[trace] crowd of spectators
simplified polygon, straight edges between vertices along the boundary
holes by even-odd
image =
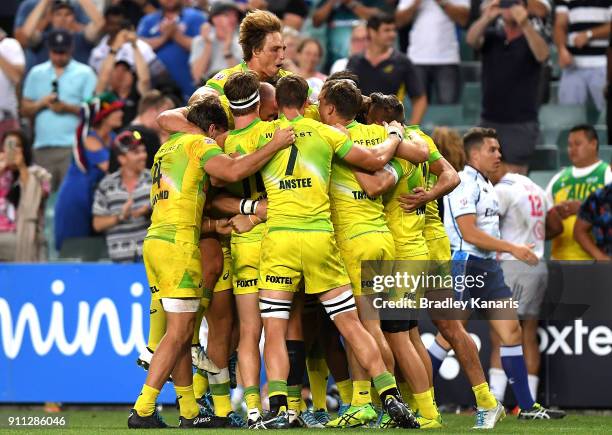
[[[155,152],[168,136],[155,121],[160,112],[185,104],[195,89],[220,70],[243,60],[237,32],[242,18],[251,9],[269,9],[284,21],[285,68],[306,78],[315,98],[328,74],[348,69],[356,73],[363,95],[378,92],[395,94],[407,104],[406,123],[421,124],[430,106],[461,104],[464,82],[461,67],[465,50],[471,48],[480,67],[481,108],[478,125],[496,128],[506,164],[512,171],[527,174],[537,144],[543,143],[538,117],[544,88],[548,89],[551,67],[560,70],[556,102],[571,105],[591,103],[598,112],[606,111],[606,71],[612,0],[512,0],[78,0],[9,0],[0,10],[0,212],[0,260],[21,259],[36,261],[45,259],[44,211],[48,197],[55,199],[54,246],[60,252],[65,239],[105,233],[110,257],[115,261],[131,261],[140,259],[140,243],[127,240],[125,233],[141,238],[148,219],[144,193],[150,183],[149,172]],[[596,231],[598,203],[610,199],[609,189],[590,199],[588,188],[579,202],[554,201],[560,212],[573,217],[562,235],[579,244],[587,257],[609,255],[609,248],[584,247],[582,233]],[[574,178],[589,171],[599,162],[597,132],[586,124],[569,134],[569,154]],[[442,126],[432,134],[453,165],[463,166],[460,133]],[[572,151],[580,141],[597,144],[587,159]],[[36,241],[31,249],[24,249],[26,239]],[[591,206],[580,207],[581,201],[589,199]],[[604,231],[598,240],[610,240]],[[10,18],[3,15],[5,10],[12,10]]]

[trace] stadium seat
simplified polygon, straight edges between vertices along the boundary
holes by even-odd
[[[552,104],[558,104],[558,99],[559,83],[558,81],[556,82],[551,82],[550,85],[550,94],[549,103]]]
[[[601,160],[607,163],[612,163],[612,145],[600,145],[599,150],[599,156]]]
[[[542,128],[556,127],[559,128],[569,128],[577,124],[586,123],[587,119],[586,109],[584,105],[565,105],[547,104],[541,106],[539,114],[540,123]]]
[[[542,188],[545,189],[548,184],[553,177],[558,171],[554,170],[547,170],[543,171],[537,170],[529,172],[529,178]]]
[[[77,260],[89,262],[95,262],[108,259],[108,252],[105,239],[102,237],[84,237],[82,238],[72,238],[64,240],[59,255],[60,259],[69,260]]]
[[[467,31],[460,31],[458,36],[460,47],[460,57],[461,61],[471,61],[475,60],[474,49],[467,43],[465,38]]]
[[[597,125],[606,126],[607,124],[607,110],[605,109],[600,112],[599,113],[598,118],[596,123]]]
[[[551,144],[555,143],[558,144],[559,139],[561,131],[559,128],[551,127],[545,128],[540,128],[540,138],[538,143],[543,144]]]
[[[461,74],[461,78],[464,83],[469,82],[476,82],[480,83],[481,79],[481,62],[477,61],[468,61],[464,62],[461,62],[460,67]]]
[[[559,168],[559,150],[555,144],[548,144],[546,145],[537,145],[529,165],[530,170],[535,171],[555,170]]]
[[[481,83],[465,83],[463,87],[462,97],[463,111],[463,116],[466,124],[476,125],[479,122],[481,111],[482,98]]]
[[[459,104],[455,105],[429,105],[421,124],[425,129],[432,129],[436,126],[455,126],[463,124],[463,109],[462,105]]]

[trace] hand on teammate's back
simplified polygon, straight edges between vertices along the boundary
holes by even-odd
[[[294,131],[292,126],[280,129],[277,129],[274,134],[271,141],[267,145],[275,148],[279,150],[285,148],[289,146],[295,142],[295,136]]]

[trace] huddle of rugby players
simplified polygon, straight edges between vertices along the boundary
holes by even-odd
[[[355,76],[346,70],[328,77],[316,101],[312,101],[307,81],[282,69],[284,49],[279,18],[259,10],[245,16],[239,29],[244,61],[220,72],[194,93],[187,107],[164,112],[158,120],[163,129],[175,132],[156,154],[152,171],[152,222],[143,246],[145,266],[152,297],[149,344],[138,360],[149,372],[128,420],[129,428],[167,428],[155,406],[163,383],[172,379],[179,407],[179,427],[277,429],[296,427],[388,427],[432,429],[444,427],[434,398],[432,362],[419,334],[416,311],[374,310],[372,299],[379,296],[365,277],[375,273],[365,261],[378,262],[387,273],[450,274],[450,243],[438,213],[437,200],[459,186],[459,175],[438,151],[432,139],[416,126],[403,126],[404,106],[395,96],[377,94],[362,96]],[[504,407],[491,394],[474,343],[457,317],[432,316],[432,320],[455,353],[473,387],[477,408],[475,429],[489,429],[505,416]],[[452,297],[453,287],[418,288],[410,294],[393,288],[383,296],[389,300]],[[236,363],[247,409],[246,420],[232,410],[230,395]],[[333,375],[343,403],[334,419],[326,410],[327,375]],[[260,384],[260,341],[263,332],[269,410],[262,410]],[[521,410],[520,419],[556,418],[531,399],[530,408]],[[508,375],[524,394],[522,366],[516,360]],[[305,373],[310,383],[313,407],[307,410],[301,394]],[[204,315],[208,325],[207,352],[199,348],[199,331]]]

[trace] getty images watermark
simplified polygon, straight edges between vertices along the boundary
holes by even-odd
[[[455,275],[424,272],[416,273],[395,271],[395,273],[380,275],[375,275],[369,280],[362,282],[366,288],[370,287],[374,294],[372,298],[372,306],[377,309],[451,309],[464,310],[497,309],[518,309],[519,303],[514,299],[486,300],[481,297],[470,297],[465,300],[461,297],[466,290],[474,289],[483,290],[487,284],[487,272],[474,275]],[[451,289],[457,294],[453,296],[429,298],[426,290],[437,290]]]

